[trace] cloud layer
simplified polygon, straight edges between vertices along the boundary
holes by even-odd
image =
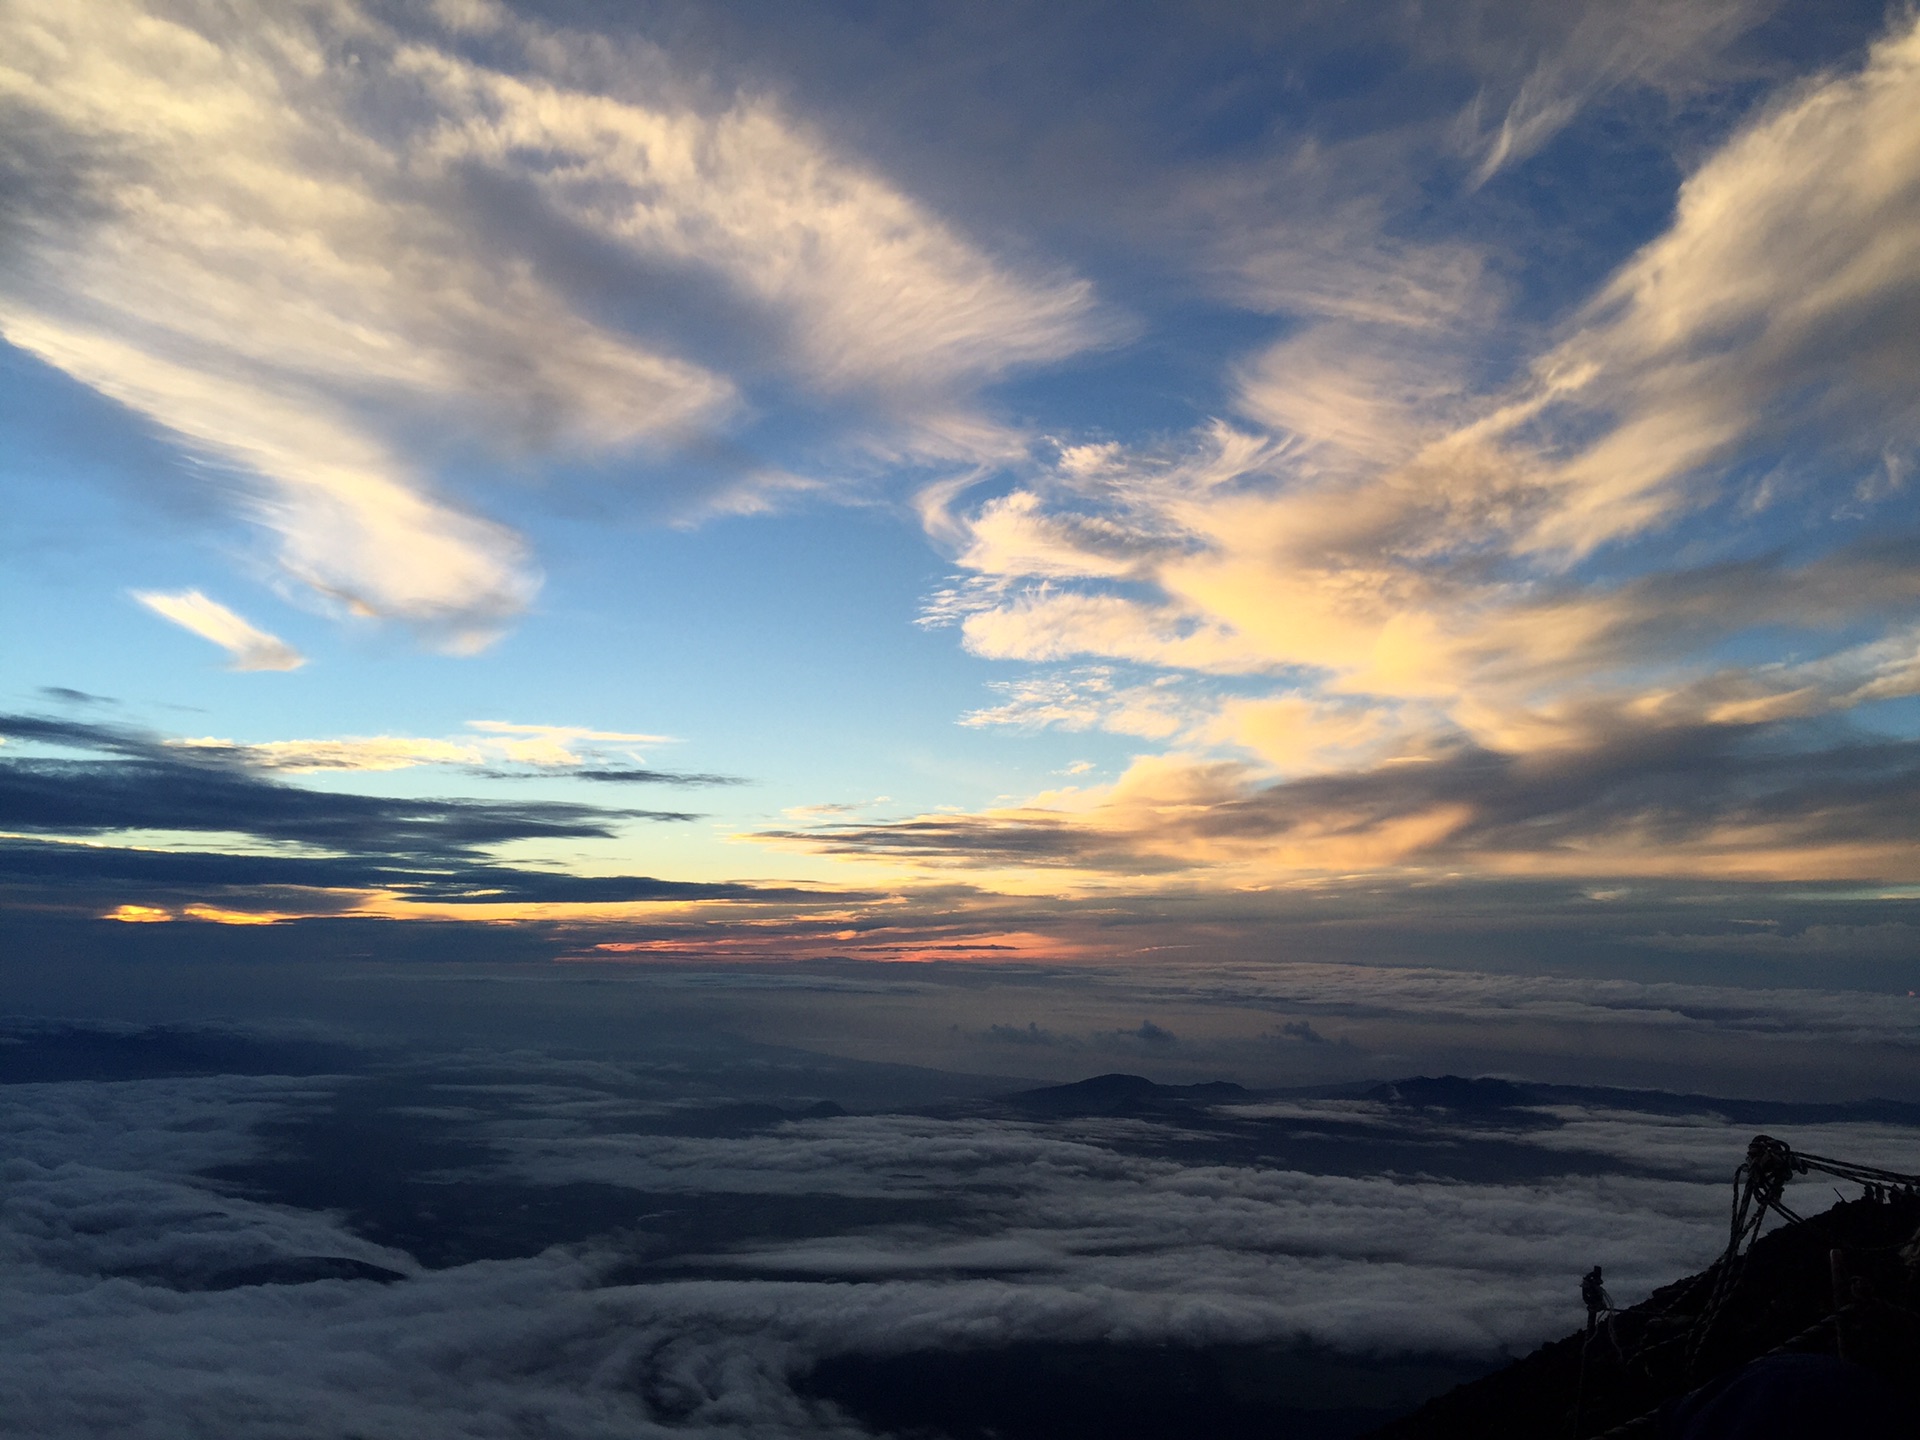
[[[826,1357],[990,1350],[1000,1345],[1312,1343],[1384,1366],[1409,1349],[1492,1359],[1575,1326],[1575,1276],[1596,1252],[1626,1301],[1711,1256],[1745,1129],[1700,1108],[1656,1113],[1589,1102],[1462,1116],[1365,1101],[1285,1101],[1048,1120],[983,1105],[781,1121],[827,1071],[783,1083],[749,1055],[634,1055],[617,1062],[543,1062],[474,1053],[336,1077],[228,1076],[6,1086],[0,1101],[16,1139],[0,1227],[10,1262],[0,1292],[7,1383],[19,1422],[48,1437],[93,1433],[105,1412],[125,1434],[163,1437],[211,1428],[289,1435],[327,1428],[444,1436],[670,1434],[865,1434],[845,1413],[802,1395],[795,1383]],[[388,1201],[425,1185],[443,1197],[442,1231],[458,1234],[470,1193],[528,1202],[596,1186],[645,1207],[635,1226],[549,1248],[489,1224],[493,1258],[422,1263],[402,1246],[368,1239]],[[261,1186],[312,1146],[357,1136],[408,1139],[381,1177],[335,1168],[361,1201],[324,1209]],[[212,1286],[206,1279],[234,1260],[286,1267],[321,1256],[403,1278]],[[1901,1126],[1837,1119],[1800,1125],[1795,1143],[1871,1161],[1909,1142]],[[1256,1147],[1232,1158],[1214,1148],[1230,1132]],[[1505,1179],[1454,1173],[1497,1157]],[[1386,1155],[1431,1158],[1425,1168],[1380,1168]],[[725,1113],[733,1129],[705,1134],[699,1122]],[[741,1124],[748,1095],[767,1113]]]
[[[13,837],[0,842],[0,882],[44,894],[58,905],[103,908],[127,918],[166,919],[179,909],[194,917],[230,921],[358,910],[381,897],[448,904],[525,905],[612,905],[651,901],[756,900],[806,903],[812,892],[732,883],[677,882],[623,874],[592,875],[493,863],[489,852],[516,842],[613,838],[629,821],[684,822],[697,818],[688,812],[545,800],[513,801],[393,796],[304,788],[279,777],[286,772],[389,769],[411,764],[484,758],[438,742],[368,741],[331,746],[292,741],[285,750],[212,741],[170,741],[133,727],[0,715],[0,735],[28,753],[0,759],[0,795]],[[558,741],[655,739],[574,727],[500,725],[508,744],[535,747],[512,758],[565,774],[581,760]],[[594,772],[589,778],[656,784],[725,784],[731,778],[627,769]],[[136,843],[104,845],[99,836]]]

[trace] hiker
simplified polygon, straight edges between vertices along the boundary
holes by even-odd
[[[1581,1281],[1581,1294],[1588,1313],[1586,1330],[1589,1337],[1594,1333],[1600,1320],[1604,1317],[1610,1318],[1614,1308],[1611,1298],[1604,1286],[1601,1266],[1597,1265]]]
[[[1625,1359],[1615,1327],[1614,1319],[1616,1308],[1604,1285],[1601,1266],[1597,1265],[1582,1278],[1581,1293],[1587,1308],[1586,1346],[1590,1347],[1603,1321],[1607,1341],[1617,1359]]]

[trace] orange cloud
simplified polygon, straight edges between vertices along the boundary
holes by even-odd
[[[161,907],[124,903],[103,914],[102,918],[127,923],[141,924],[167,922],[174,918],[173,913]]]

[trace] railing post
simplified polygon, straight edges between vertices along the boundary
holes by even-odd
[[[1829,1262],[1833,1307],[1833,1319],[1837,1357],[1844,1361],[1849,1359],[1845,1310],[1851,1299],[1844,1251],[1838,1247],[1829,1250]]]

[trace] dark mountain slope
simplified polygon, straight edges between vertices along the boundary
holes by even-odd
[[[1895,1192],[1882,1199],[1850,1201],[1764,1236],[1747,1253],[1736,1282],[1707,1325],[1701,1324],[1713,1287],[1711,1270],[1681,1280],[1615,1317],[1612,1340],[1604,1329],[1591,1339],[1580,1333],[1552,1342],[1500,1371],[1432,1399],[1414,1413],[1375,1432],[1371,1440],[1542,1440],[1597,1436],[1623,1426],[1622,1435],[1652,1437],[1677,1433],[1670,1419],[1681,1398],[1772,1352],[1839,1355],[1883,1377],[1901,1392],[1910,1415],[1920,1403],[1920,1280],[1910,1259],[1920,1216],[1920,1196]],[[1836,1323],[1836,1288],[1843,1304]]]

